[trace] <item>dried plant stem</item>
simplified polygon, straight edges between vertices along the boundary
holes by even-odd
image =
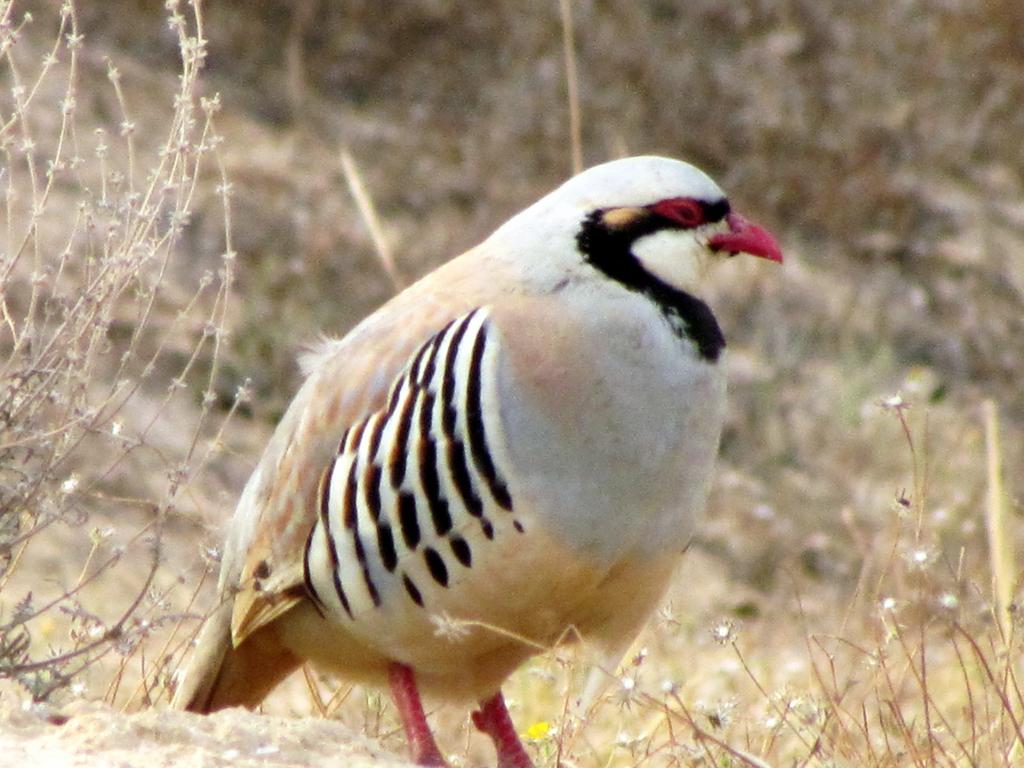
[[[779,707],[770,694],[762,684],[748,664],[746,660],[735,642],[730,644],[745,673],[758,690],[766,702],[775,712],[781,723],[784,723],[792,732],[794,736],[798,739],[809,749],[810,745],[802,733],[791,722],[787,716],[787,711]]]
[[[982,404],[984,424],[988,494],[986,508],[986,519],[992,576],[993,600],[997,623],[1004,647],[1008,648],[1012,645],[1013,629],[1010,611],[1014,589],[1015,554],[1011,537],[1007,534],[1007,526],[998,407],[993,400],[987,399]],[[1008,758],[1015,763],[1024,749],[1024,742],[1019,738],[1013,742]],[[1007,659],[1007,674],[1012,677],[1013,653]]]
[[[401,290],[405,284],[395,264],[392,251],[388,243],[372,200],[366,189],[357,166],[350,152],[344,147],[339,155],[346,183],[372,239],[375,249],[384,269],[396,290]]]
[[[563,49],[565,62],[569,117],[570,140],[572,164],[572,170],[574,174],[583,171],[581,119],[578,75],[574,39],[574,28],[572,15],[571,0],[559,0],[562,28]]]
[[[338,685],[336,689],[326,703],[326,708],[327,716],[330,717],[349,699],[352,693],[357,688],[353,683],[346,685]]]
[[[1005,688],[1002,684],[986,658],[977,640],[962,625],[954,623],[953,628],[967,643],[973,652],[976,660],[988,681],[992,692],[996,697],[1001,705],[1000,717],[1004,715],[1010,719],[1015,735],[1012,746],[1007,749],[1007,754],[1017,754],[1019,750],[1018,744],[1024,743],[1024,731],[1020,720]],[[992,716],[986,718],[992,723]]]
[[[740,764],[755,768],[771,768],[770,764],[758,758],[730,745],[698,725],[689,710],[678,696],[674,698],[681,712],[677,712],[666,706],[664,709],[667,722],[674,718],[681,721],[690,727],[697,742],[703,749],[707,750],[706,742],[710,742],[724,751]],[[708,764],[713,765],[720,764],[709,751],[705,751],[708,758]],[[652,705],[658,704],[655,700],[649,700]]]
[[[998,412],[996,405],[991,399],[983,402],[983,412],[986,448],[988,496],[986,510],[986,517],[995,609],[997,620],[1004,639],[1008,642],[1011,630],[1009,608],[1012,600],[1013,588],[1014,555],[1012,542],[1006,531],[1006,518]]]

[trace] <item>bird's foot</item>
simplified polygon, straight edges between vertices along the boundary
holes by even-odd
[[[498,760],[497,768],[533,768],[533,762],[526,752],[516,732],[500,690],[496,695],[481,704],[480,709],[472,713],[471,717],[476,728],[490,737],[495,744]]]

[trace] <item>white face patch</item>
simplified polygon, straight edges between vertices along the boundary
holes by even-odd
[[[645,270],[673,288],[698,295],[703,276],[707,269],[711,253],[699,237],[698,231],[690,230],[666,229],[641,237],[633,244],[632,251]]]

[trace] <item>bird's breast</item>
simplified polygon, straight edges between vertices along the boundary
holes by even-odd
[[[705,503],[723,421],[726,383],[720,363],[708,363],[677,337],[663,318],[640,302],[613,302],[588,315],[542,318],[534,339],[502,337],[496,386],[511,485],[538,513],[538,523],[584,552],[610,563],[633,551],[654,554],[685,546]]]

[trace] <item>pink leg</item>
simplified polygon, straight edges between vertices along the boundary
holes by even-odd
[[[494,696],[481,704],[480,709],[472,713],[472,720],[477,729],[489,736],[495,744],[498,760],[498,768],[533,768],[533,763],[520,741],[500,691]]]
[[[448,765],[440,751],[429,728],[418,691],[413,670],[404,664],[392,663],[389,669],[389,680],[391,692],[403,725],[414,763],[420,766],[444,766]]]

